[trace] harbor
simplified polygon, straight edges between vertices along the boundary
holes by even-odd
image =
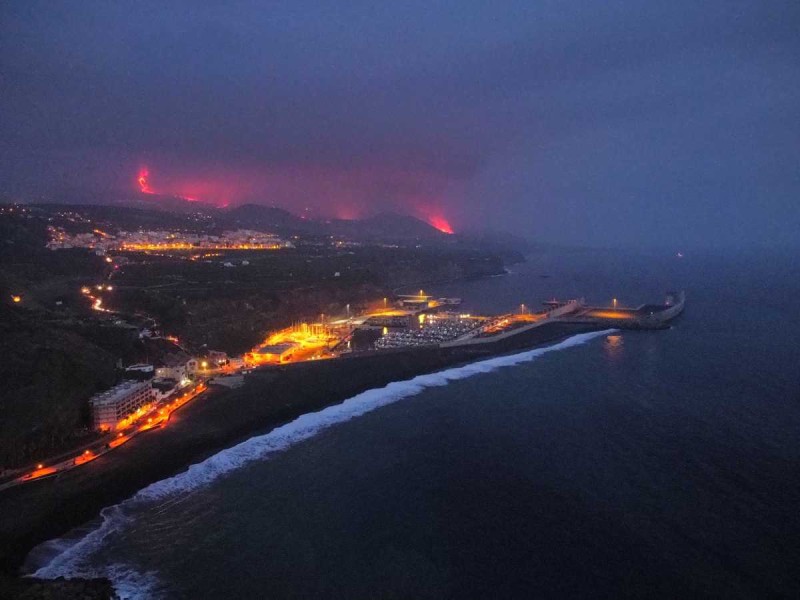
[[[9,488],[55,477],[96,460],[125,444],[140,433],[167,426],[172,413],[204,393],[209,385],[232,390],[261,379],[275,369],[333,359],[334,368],[343,360],[365,361],[371,357],[412,353],[435,364],[448,365],[540,345],[570,335],[606,329],[663,329],[684,310],[685,293],[668,293],[664,304],[643,304],[635,308],[618,306],[615,298],[609,307],[589,306],[584,299],[554,300],[543,301],[541,310],[531,312],[523,303],[517,312],[491,316],[454,312],[461,304],[461,298],[432,298],[420,290],[418,295],[401,295],[392,307],[384,299],[384,306],[361,315],[297,324],[268,335],[263,344],[240,358],[219,357],[220,365],[212,365],[208,355],[201,361],[185,355],[180,362],[190,367],[173,374],[176,365],[150,371],[166,373],[174,377],[163,394],[157,390],[164,377],[143,381],[128,380],[92,399],[95,426],[103,435],[93,442],[8,475],[0,482],[0,493]],[[140,374],[147,365],[135,365],[135,371]]]
[[[147,430],[147,435],[123,435],[125,442],[112,450],[108,447],[79,465],[66,463],[57,473],[41,472],[42,476],[0,492],[0,511],[17,518],[0,521],[0,538],[4,541],[0,567],[9,572],[17,568],[30,548],[92,518],[100,509],[120,501],[153,482],[175,474],[203,457],[303,415],[330,406],[367,390],[482,359],[551,344],[578,334],[609,329],[607,319],[583,313],[594,310],[578,301],[566,301],[533,313],[527,311],[491,317],[453,316],[444,311],[440,314],[427,307],[410,311],[411,319],[404,316],[406,323],[432,327],[440,339],[426,338],[426,343],[367,350],[348,349],[326,359],[244,366],[244,385],[198,387],[179,412],[171,413],[170,418],[138,425],[137,433]],[[667,321],[680,315],[684,302],[659,309]],[[644,316],[620,318],[615,323],[638,329],[649,311]],[[369,329],[369,318],[360,317],[358,328],[378,334],[375,340],[384,337],[383,329]]]

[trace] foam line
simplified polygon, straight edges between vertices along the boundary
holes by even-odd
[[[89,555],[101,546],[105,538],[113,532],[121,530],[131,518],[132,509],[178,494],[188,492],[208,485],[226,474],[241,468],[251,462],[264,459],[297,443],[306,440],[335,425],[346,422],[382,407],[417,394],[427,388],[445,386],[450,382],[531,361],[547,353],[574,347],[615,331],[612,329],[575,335],[552,346],[538,348],[515,354],[496,357],[433,373],[417,376],[409,380],[390,383],[384,387],[369,390],[320,411],[306,414],[265,434],[256,436],[220,452],[176,475],[149,485],[119,504],[103,509],[99,526],[66,548],[63,540],[53,540],[44,543],[50,546],[51,552],[41,552],[55,556],[32,574],[36,577],[47,578],[86,576],[113,576],[111,572],[91,573],[80,567],[81,558]]]

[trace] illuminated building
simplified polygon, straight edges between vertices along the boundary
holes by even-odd
[[[198,353],[198,357],[200,361],[199,365],[202,370],[212,369],[217,369],[226,365],[230,362],[226,353],[221,351],[211,350],[205,347],[203,347]]]
[[[300,345],[290,342],[281,343],[263,346],[251,352],[254,362],[286,362],[290,360],[294,352]]]
[[[116,427],[119,421],[143,407],[153,400],[153,391],[150,383],[145,381],[126,381],[102,393],[95,395],[90,401],[92,409],[94,428],[102,430],[111,430]]]
[[[198,360],[181,351],[165,355],[160,361],[160,363],[155,372],[156,377],[161,378],[175,379],[180,382],[187,380],[187,378],[197,372],[199,365]]]
[[[153,390],[154,399],[158,400],[162,400],[172,394],[179,385],[179,381],[167,378],[156,378],[151,381],[151,383]]]
[[[293,243],[282,239],[274,234],[251,230],[224,231],[219,235],[173,231],[119,231],[112,235],[98,230],[88,233],[69,234],[61,228],[49,227],[50,239],[46,247],[52,250],[79,247],[91,249],[102,256],[108,252],[135,251],[139,252],[158,251],[223,250],[276,250],[295,247]]]

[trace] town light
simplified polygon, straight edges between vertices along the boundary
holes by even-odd
[[[41,469],[45,466],[41,463],[40,463],[39,464],[38,463],[36,467],[37,469]]]
[[[11,298],[14,303],[20,303],[22,299],[20,295],[12,295]]]

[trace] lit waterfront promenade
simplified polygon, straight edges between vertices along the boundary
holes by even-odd
[[[47,478],[78,467],[88,463],[119,447],[134,437],[146,431],[156,428],[164,427],[169,420],[172,413],[184,406],[208,389],[204,382],[200,382],[193,388],[175,397],[171,401],[156,404],[148,411],[137,416],[126,429],[118,430],[111,434],[106,435],[88,445],[39,463],[32,469],[25,470],[25,474],[0,484],[0,491],[22,484]]]

